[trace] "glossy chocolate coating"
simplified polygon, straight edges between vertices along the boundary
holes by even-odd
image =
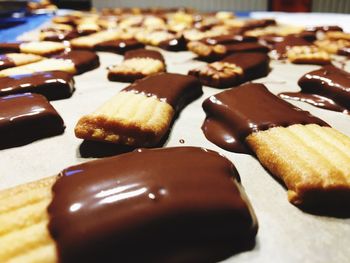
[[[235,64],[243,69],[243,75],[244,73],[243,81],[253,80],[254,79],[262,77],[267,75],[269,71],[269,62],[270,60],[268,55],[264,53],[254,52],[250,53],[241,53],[235,54],[228,56],[221,61]]]
[[[178,51],[186,51],[187,49],[187,43],[183,35],[179,36],[176,36],[173,38],[162,41],[157,46],[165,50],[177,52]]]
[[[124,60],[135,58],[150,58],[164,62],[164,58],[161,53],[155,50],[141,49],[135,49],[137,50],[132,50],[125,53],[124,58]]]
[[[343,56],[345,56],[350,57],[350,46],[345,46],[347,47],[343,47],[339,49],[338,50],[337,54]]]
[[[308,73],[301,77],[298,83],[301,88],[301,92],[293,93],[282,93],[280,94],[283,98],[304,101],[318,107],[330,110],[343,112],[349,114],[350,110],[350,73],[347,72],[332,65],[328,65],[319,69]]]
[[[120,40],[115,40],[107,41],[97,44],[94,48],[96,51],[100,51],[111,52],[119,54],[123,54],[128,51],[136,49],[144,48],[145,45],[135,39],[124,39],[126,40],[118,39]]]
[[[309,46],[313,44],[307,41],[303,38],[299,36],[289,35],[287,36],[286,36],[282,42],[278,42],[276,43],[274,48],[279,58],[284,58],[285,56],[286,50],[287,52],[288,47],[299,46]]]
[[[40,72],[31,74],[15,75],[0,78],[0,96],[29,92],[36,93],[44,95],[47,99],[51,100],[58,99],[67,98],[71,96],[74,90],[74,83],[73,76],[67,72],[59,71],[50,71],[48,72]]]
[[[9,56],[4,55],[0,55],[0,70],[6,69],[8,68],[15,67],[16,65],[13,60],[8,57]]]
[[[244,42],[256,42],[258,38],[254,37],[246,36],[234,34],[229,34],[227,35],[223,35],[215,37],[211,37],[205,38],[201,40],[200,41],[206,44],[211,45],[224,44],[222,45],[228,44],[232,44]]]
[[[342,31],[344,30],[340,27],[336,25],[325,25],[323,26],[311,26],[306,28],[305,31],[310,32],[315,32],[320,31],[324,32],[333,31]]]
[[[59,42],[73,39],[78,37],[81,35],[75,30],[65,31],[50,29],[46,29],[48,30],[42,30],[42,32],[47,32],[51,33],[44,37],[43,41],[50,41]]]
[[[247,20],[246,24],[243,26],[242,31],[253,30],[251,29],[266,27],[272,25],[276,25],[276,21],[273,19],[250,19],[252,20]]]
[[[279,126],[286,127],[295,124],[307,124],[314,123],[323,126],[327,126],[327,123],[313,116],[308,112],[304,111],[281,99],[269,92],[267,88],[262,84],[253,83],[240,86],[236,88],[225,91],[210,97],[204,101],[203,108],[207,116],[202,126],[202,129],[207,139],[222,148],[229,151],[244,153],[250,153],[245,141],[246,137],[252,133]]]
[[[6,148],[26,144],[40,138],[47,137],[63,133],[64,129],[63,120],[43,95],[28,93],[19,94],[0,97],[0,148]]]
[[[244,74],[226,77],[214,78],[212,76],[200,73],[197,69],[189,71],[189,74],[199,78],[199,79],[203,85],[219,88],[226,88],[240,84],[247,81],[262,77],[267,75],[269,71],[269,62],[270,60],[267,54],[263,53],[239,53],[228,56],[219,62],[227,62],[235,65],[242,68]]]
[[[4,43],[0,43],[0,54],[5,53],[16,53],[20,52],[20,44],[24,42],[12,42],[6,43],[6,42]]]
[[[256,235],[257,227],[256,219],[238,182],[239,175],[231,162],[217,153],[212,151],[194,147],[177,147],[158,149],[141,149],[130,153],[77,165],[64,170],[53,187],[53,199],[48,209],[50,217],[49,230],[57,245],[58,253],[61,262],[76,262],[77,257],[82,262],[207,262],[210,258],[221,257],[224,251],[227,256],[235,252],[245,244],[250,244]]]
[[[75,66],[76,70],[77,70],[77,74],[81,74],[99,67],[100,64],[98,55],[94,52],[86,50],[73,50],[71,51],[62,53],[62,54],[55,56],[54,57],[54,58],[71,60]]]
[[[193,76],[189,76],[173,73],[159,73],[159,74],[147,77],[143,79],[137,81],[124,89],[122,91],[133,91],[137,93],[143,93],[149,96],[155,96],[161,100],[166,102],[172,106],[175,110],[179,110],[183,108],[186,104],[202,95],[202,86],[200,82]]]

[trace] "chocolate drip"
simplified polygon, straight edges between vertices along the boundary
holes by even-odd
[[[244,153],[249,153],[249,150],[245,143],[245,138],[252,133],[279,126],[286,127],[295,124],[306,124],[315,123],[326,127],[328,124],[307,112],[293,106],[269,92],[263,84],[254,83],[240,86],[220,93],[205,100],[203,104],[203,108],[207,116],[203,124],[202,129],[207,139],[222,148],[229,151]]]
[[[202,88],[201,84],[195,77],[172,73],[162,73],[147,77],[141,80],[138,80],[134,83],[127,87],[122,90],[125,91],[133,91],[139,93],[143,93],[149,96],[155,96],[160,99],[172,105],[175,110],[179,110],[183,108],[186,104],[202,95]]]
[[[282,98],[298,100],[312,104],[312,105],[330,110],[343,112],[349,114],[350,108],[350,73],[347,72],[332,65],[328,65],[306,74],[297,82],[301,88],[301,92],[293,93],[281,93],[280,95]]]
[[[16,65],[13,60],[8,57],[9,56],[4,55],[0,55],[0,70],[6,69],[8,68],[15,67]]]
[[[164,62],[164,58],[161,53],[155,50],[141,49],[135,49],[137,50],[132,50],[125,53],[124,58],[124,60],[135,58],[150,58]]]
[[[9,43],[0,43],[0,54],[3,53],[16,53],[20,52],[20,44],[24,42],[11,42]]]
[[[124,40],[120,39],[121,40],[116,40],[106,41],[98,44],[93,48],[97,51],[102,51],[111,52],[119,54],[123,54],[128,51],[136,49],[144,48],[145,45],[135,39],[128,39]]]
[[[53,187],[53,199],[48,209],[50,217],[49,230],[56,243],[60,262],[76,262],[77,258],[84,262],[207,262],[222,256],[224,251],[227,257],[253,241],[257,230],[256,220],[251,208],[238,182],[239,175],[231,162],[217,153],[209,150],[193,147],[179,147],[152,150],[140,149],[134,152],[77,165],[64,170]]]
[[[74,90],[74,81],[72,75],[66,72],[60,71],[50,71],[48,72],[40,72],[31,74],[15,75],[0,78],[0,96],[29,92],[42,94],[43,95],[50,100],[59,99],[70,97]]]
[[[71,60],[75,66],[76,70],[77,70],[77,74],[81,74],[99,67],[100,63],[99,58],[96,53],[91,51],[85,50],[73,50],[71,51],[62,53],[62,54],[55,56],[54,57],[54,58]]]
[[[56,111],[44,97],[37,94],[26,93],[24,94],[10,95],[8,96],[0,97],[0,148],[6,148],[26,144],[40,138],[51,136],[63,133],[64,129],[63,120]]]

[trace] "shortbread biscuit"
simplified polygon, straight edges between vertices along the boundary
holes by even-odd
[[[0,77],[10,76],[12,75],[29,74],[38,72],[49,71],[55,71],[55,70],[68,72],[74,74],[76,73],[76,69],[74,63],[69,60],[57,59],[51,58],[53,59],[46,59],[33,63],[31,63],[26,65],[15,67],[3,70],[0,71]]]
[[[348,207],[350,202],[350,138],[330,127],[322,127],[314,124],[306,125],[297,124],[285,128],[281,127],[272,128],[266,131],[257,132],[250,135],[246,139],[248,144],[255,153],[262,164],[265,167],[275,176],[282,180],[288,189],[288,200],[295,205],[307,207],[315,206],[322,207],[332,206],[340,208]]]
[[[189,71],[189,74],[194,76],[198,78],[203,85],[219,88],[225,88],[237,85],[246,81],[252,80],[267,75],[269,70],[269,58],[267,54],[261,53],[240,53],[231,55],[220,61],[214,62],[195,69]]]
[[[205,61],[216,61],[223,58],[228,55],[243,52],[259,52],[266,53],[270,50],[266,47],[256,42],[251,41],[235,43],[231,43],[225,44],[227,43],[211,45],[200,41],[192,41],[187,44],[188,49],[198,55],[198,58]]]
[[[315,45],[331,54],[336,54],[340,51],[339,50],[345,47],[350,46],[350,41],[343,39],[333,40],[327,39],[323,39],[325,40],[318,40],[314,42],[315,44]]]
[[[330,127],[325,122],[273,95],[264,85],[255,83],[240,86],[217,94],[204,101],[203,106],[207,116],[203,124],[202,129],[207,139],[226,150],[244,153],[255,153],[262,164],[275,176],[285,183],[288,190],[288,199],[295,205],[307,208],[334,206],[340,208],[348,207],[350,200],[350,138]]]
[[[329,54],[325,51],[315,46],[294,46],[288,48],[286,54],[287,58],[291,63],[300,64],[314,64],[321,65],[328,64],[331,62],[331,58]]]
[[[144,48],[145,46],[144,44],[140,42],[133,38],[129,39],[124,39],[112,40],[103,42],[96,45],[94,49],[97,51],[102,51],[111,52],[119,54],[123,54],[128,51],[136,49]]]
[[[194,262],[206,260],[217,261],[224,255],[228,256],[253,247],[258,227],[256,216],[246,195],[239,182],[239,175],[233,164],[227,159],[214,151],[195,147],[178,147],[150,150],[142,149],[118,156],[85,163],[70,167],[62,171],[59,176],[50,177],[0,192],[0,262],[73,262],[78,258],[85,262],[137,262],[141,261],[160,262],[171,259],[175,262],[179,259]],[[173,222],[179,222],[174,233]],[[180,240],[185,236],[187,241],[185,245]],[[136,249],[138,253],[130,253],[130,249]],[[95,246],[101,242],[105,246]],[[207,229],[215,230],[208,234]],[[195,167],[193,163],[201,163]],[[207,202],[202,202],[205,196]],[[69,190],[73,188],[81,191]],[[211,243],[214,237],[215,244]]]
[[[17,66],[19,66],[35,62],[39,61],[43,59],[43,57],[36,55],[31,54],[11,53],[7,53],[9,54],[0,55],[0,70]]]
[[[93,52],[86,50],[74,50],[72,51],[66,52],[52,57],[48,59],[44,59],[38,62],[32,63],[25,65],[11,68],[3,70],[0,70],[0,76],[7,76],[23,74],[28,74],[40,72],[51,71],[64,71],[73,74],[81,74],[85,72],[96,68],[100,65],[99,61],[99,57]]]
[[[37,54],[38,55],[45,56],[59,53],[65,50],[66,46],[64,44],[56,42],[48,41],[40,41],[36,42],[29,42],[20,44],[20,52],[25,53]]]
[[[106,41],[115,40],[121,38],[121,32],[117,30],[112,30],[108,31],[102,31],[86,36],[79,37],[71,40],[70,43],[72,47],[72,48],[83,49],[92,49],[98,44]]]
[[[104,104],[93,113],[85,116],[81,118],[75,128],[75,133],[77,137],[82,139],[100,141],[136,146],[153,146],[157,145],[168,131],[176,111],[178,111],[188,103],[202,94],[201,85],[194,77],[177,74],[161,73],[138,81],[124,89]]]
[[[326,37],[327,38],[331,40],[337,40],[341,39],[350,41],[350,34],[348,33],[347,33],[340,31],[330,31],[325,33]]]
[[[165,71],[166,69],[163,56],[157,51],[153,50],[141,49],[125,52],[124,61],[120,64],[109,67],[108,72],[108,79],[112,81],[128,82],[132,82],[138,79],[144,78],[144,77]]]
[[[0,43],[0,53],[27,53],[34,54],[42,56],[48,56],[50,55],[59,53],[65,50],[66,46],[62,43],[55,42],[51,41],[35,41],[31,42],[20,42],[4,43]]]

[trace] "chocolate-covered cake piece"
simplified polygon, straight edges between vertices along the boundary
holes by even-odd
[[[257,222],[253,211],[240,185],[238,172],[230,161],[215,152],[201,148],[191,147],[178,147],[159,149],[142,149],[129,153],[69,167],[62,172],[53,187],[53,199],[48,209],[49,217],[49,230],[56,243],[59,262],[76,262],[76,259],[87,262],[216,262],[253,246],[257,228]]]
[[[97,51],[102,51],[111,52],[119,54],[123,54],[128,51],[135,49],[145,48],[144,47],[146,46],[144,44],[135,39],[117,39],[119,40],[114,40],[102,42],[103,43],[99,43],[93,48]]]
[[[196,69],[190,70],[189,74],[194,76],[198,78],[203,85],[219,88],[225,88],[237,85],[246,81],[247,81],[262,77],[267,75],[269,71],[269,58],[267,54],[263,53],[236,53],[238,54],[231,55],[218,62],[214,62]]]
[[[51,100],[67,98],[71,96],[74,90],[74,82],[72,74],[66,72],[60,71],[50,71],[46,72],[41,72],[30,74],[16,75],[5,77],[0,78],[0,96],[29,92],[44,95],[47,99]]]
[[[306,102],[315,106],[318,107],[330,110],[337,111],[349,114],[350,112],[350,73],[343,70],[332,65],[328,65],[316,70],[312,71],[306,74],[299,79],[298,83],[301,89],[301,92],[284,92],[278,95],[285,99],[291,99]]]
[[[249,152],[245,140],[251,133],[270,129],[270,128],[279,126],[286,127],[296,124],[305,124],[314,123],[323,126],[327,126],[327,124],[321,120],[283,100],[269,92],[263,84],[253,83],[242,85],[236,88],[227,90],[213,96],[205,100],[203,104],[203,108],[207,116],[203,124],[202,129],[207,139],[220,147],[229,151],[245,153]]]
[[[94,52],[87,50],[71,50],[73,51],[65,52],[64,53],[54,56],[53,58],[66,60],[70,60],[75,66],[76,72],[77,74],[81,74],[99,67],[100,65],[99,59],[98,55]]]
[[[26,144],[38,139],[63,133],[64,129],[64,124],[62,119],[56,111],[46,99],[43,95],[28,93],[19,94],[0,97],[0,148],[7,148]]]
[[[132,82],[138,79],[141,79],[147,76],[153,75],[165,71],[166,69],[164,58],[161,53],[155,50],[141,49],[137,49],[126,52],[124,56],[124,61],[120,64],[109,67],[107,76],[110,81],[128,82]]]

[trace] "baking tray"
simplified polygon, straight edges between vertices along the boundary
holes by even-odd
[[[324,216],[310,214],[302,211],[288,202],[285,188],[266,171],[254,157],[243,154],[238,154],[226,151],[214,145],[205,138],[201,130],[201,126],[205,116],[201,106],[205,98],[222,91],[214,88],[204,87],[204,95],[186,107],[181,113],[173,125],[169,138],[163,147],[178,146],[196,146],[203,147],[220,152],[233,162],[240,174],[245,189],[256,213],[259,223],[259,228],[254,249],[234,255],[224,262],[350,262],[350,219]],[[64,134],[40,140],[27,145],[0,151],[0,190],[20,184],[56,174],[65,167],[94,159],[82,157],[82,150],[85,157],[88,153],[81,141],[74,136],[74,126],[82,115],[92,112],[100,105],[128,84],[107,81],[107,66],[121,62],[123,57],[115,54],[100,52],[101,66],[97,69],[75,77],[76,85],[76,90],[71,98],[51,102],[65,121],[66,129]],[[275,94],[285,91],[298,91],[297,81],[304,73],[318,68],[318,66],[285,64],[277,61],[271,61],[271,71],[269,76],[253,81],[263,83]],[[301,102],[290,102],[324,120],[343,133],[350,136],[350,115],[320,109]],[[193,60],[194,56],[189,52],[169,52],[161,50],[166,60],[168,72],[187,74],[188,70],[204,64],[203,62]],[[349,64],[345,68],[350,70]]]

